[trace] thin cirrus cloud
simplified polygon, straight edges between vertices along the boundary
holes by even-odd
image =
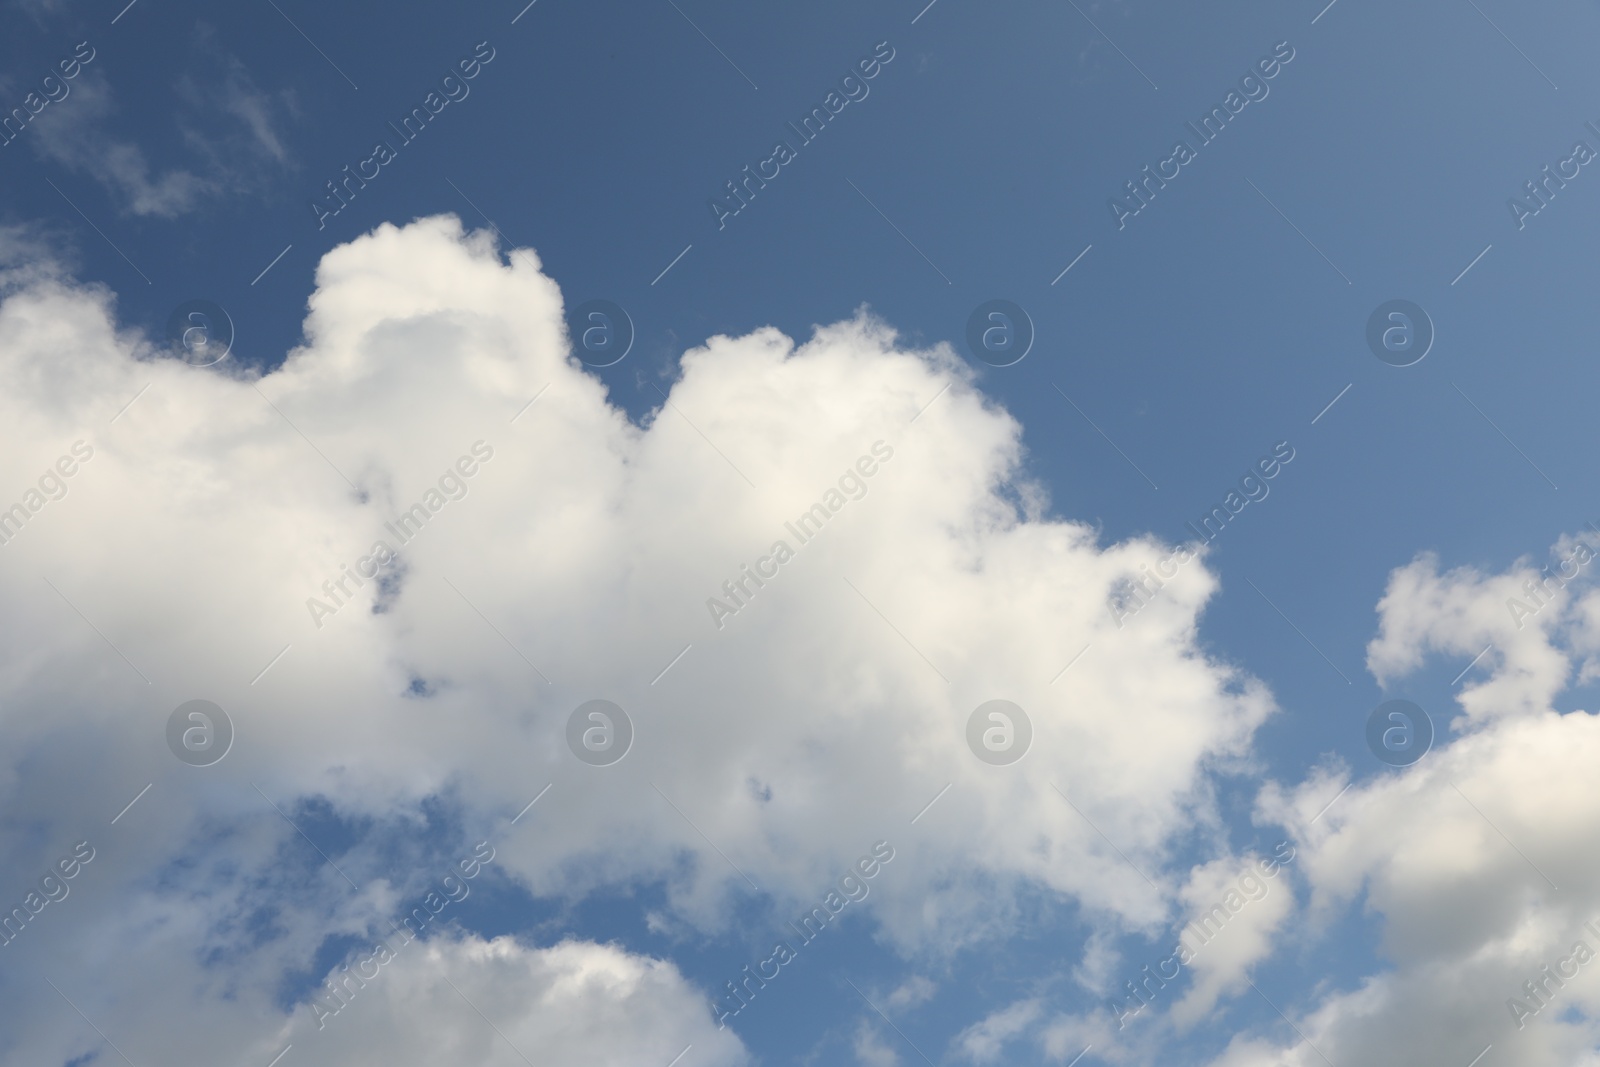
[[[66,85],[67,94],[44,109],[18,139],[31,143],[37,155],[99,182],[119,210],[133,216],[172,219],[215,199],[264,191],[268,178],[293,167],[284,145],[284,126],[297,109],[293,92],[264,92],[236,58],[216,50],[204,26],[195,29],[196,54],[211,57],[200,62],[200,68],[177,79],[169,110],[171,126],[161,132],[182,149],[164,146],[160,151],[127,137],[122,105],[117,105],[110,75],[99,67],[87,66]],[[151,163],[152,150],[160,160],[180,159],[180,164]]]

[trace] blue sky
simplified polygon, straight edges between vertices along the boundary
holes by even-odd
[[[288,384],[290,351],[304,353],[304,392],[277,394],[359,497],[403,505],[485,433],[514,463],[513,433],[556,434],[536,441],[553,463],[604,436],[629,471],[687,469],[661,437],[664,396],[708,425],[681,448],[732,440],[737,418],[773,424],[774,460],[722,456],[765,493],[782,467],[791,516],[882,434],[856,404],[938,379],[961,398],[950,423],[895,424],[906,453],[920,427],[950,472],[870,491],[930,528],[980,529],[994,499],[1032,524],[1087,524],[1080,571],[1039,573],[1040,583],[1074,592],[1065,616],[917,572],[936,613],[1068,663],[1115,612],[1095,585],[1130,544],[1180,546],[1264,456],[1290,456],[1161,604],[1161,631],[1143,651],[1088,642],[1108,678],[1062,698],[1062,722],[1081,716],[1085,737],[1130,715],[1119,678],[1205,695],[1207,741],[1169,762],[1110,741],[1065,792],[1117,775],[1120,759],[1171,770],[1171,796],[1117,809],[1141,840],[1119,875],[1099,830],[1095,886],[1073,884],[1070,848],[1047,832],[1001,861],[990,824],[905,822],[947,779],[909,756],[896,766],[928,769],[911,792],[891,773],[868,784],[841,764],[838,802],[849,818],[770,836],[728,815],[766,874],[752,882],[685,814],[600,820],[593,849],[539,828],[454,913],[453,946],[513,937],[527,951],[570,940],[676,968],[659,1011],[719,996],[778,937],[800,901],[819,901],[846,865],[881,839],[908,857],[734,1020],[725,1062],[1323,1062],[1321,1050],[1463,1065],[1593,1058],[1597,994],[1532,1038],[1506,1022],[1544,923],[1581,916],[1600,879],[1557,878],[1572,888],[1559,904],[1505,874],[1503,900],[1439,904],[1461,930],[1406,932],[1450,878],[1501,886],[1472,856],[1500,841],[1538,854],[1484,811],[1495,836],[1471,845],[1363,837],[1391,803],[1470,780],[1473,766],[1509,798],[1534,779],[1567,782],[1535,761],[1486,770],[1489,752],[1584,751],[1598,614],[1585,575],[1540,619],[1538,647],[1495,636],[1517,585],[1570,555],[1600,512],[1585,442],[1593,388],[1590,249],[1600,235],[1587,164],[1522,220],[1507,204],[1583,141],[1600,151],[1592,45],[1600,12],[1575,2],[1527,11],[1493,0],[1247,2],[1191,10],[1133,1],[996,6],[949,0],[764,8],[687,1],[317,5],[253,0],[226,9],[167,0],[68,5],[10,0],[0,41],[0,106],[26,111],[77,56],[63,95],[2,148],[5,299],[15,301],[7,370],[20,412],[0,494],[33,478],[77,432],[84,394],[114,412],[123,374],[68,372],[99,350],[160,362],[157,344],[175,307],[195,299],[219,304],[232,319],[229,361],[207,380]],[[239,1062],[308,1000],[363,933],[355,907],[319,898],[334,876],[303,854],[310,842],[393,891],[361,901],[374,917],[427,892],[428,868],[528,827],[510,824],[523,792],[471,787],[473,747],[565,717],[566,681],[524,696],[423,644],[432,630],[398,606],[394,638],[280,677],[274,701],[321,700],[319,676],[394,669],[432,685],[317,752],[320,778],[288,740],[241,741],[197,823],[174,815],[162,844],[124,850],[118,891],[167,911],[185,893],[230,921],[168,946],[172,961],[208,959],[217,997],[262,983],[256,1031],[239,1038]],[[582,460],[473,492],[549,502],[569,543],[530,534],[500,510],[477,512],[439,566],[408,558],[393,582],[517,553],[548,560],[480,595],[504,598],[501,614],[456,591],[528,663],[545,635],[571,630],[575,660],[618,612],[647,678],[689,639],[655,593],[633,588],[585,601],[558,576],[614,543],[593,511],[652,519],[626,575],[654,564],[712,592],[749,550],[698,557],[700,529],[727,517],[725,468],[684,475],[654,512]],[[221,394],[194,392],[137,446],[106,444],[117,465],[150,464],[182,505],[155,507],[151,490],[79,492],[64,545],[127,512],[147,531],[117,548],[118,567],[167,576],[172,613],[150,625],[176,648],[197,641],[210,666],[233,655],[218,634],[189,633],[221,603],[248,611],[253,592],[204,597],[197,577],[136,547],[225,533],[256,501],[274,547],[319,546],[277,571],[237,543],[200,552],[222,574],[227,553],[262,591],[356,558],[329,532],[350,501],[279,515],[278,483],[215,441],[233,417]],[[474,352],[521,351],[550,292],[494,297],[496,283],[415,232],[392,247],[360,243],[382,225],[453,214],[507,251],[531,248],[567,311],[590,299],[624,308],[636,332],[614,366],[550,373],[634,425],[574,418],[565,437],[518,421],[482,432],[430,405],[453,378],[389,373],[335,382],[348,322],[364,323],[363,284],[458,316],[427,325],[358,325],[386,345],[458,361],[458,379],[498,390],[522,371],[483,371]],[[1191,1024],[1158,1007],[1125,1032],[1098,988],[1167,953],[1216,872],[1293,840],[1263,948],[1241,948],[1224,990]],[[788,662],[817,672],[815,695],[863,717],[917,699],[842,663],[821,636],[705,628],[699,593],[678,596],[698,626],[674,699],[805,708],[806,692],[739,663]],[[5,882],[18,900],[74,830],[43,803],[67,734],[11,725]],[[13,705],[108,719],[120,683],[72,687],[37,667],[69,656],[48,625],[8,665]],[[1387,768],[1366,748],[1368,713],[1391,697],[1424,707],[1437,728],[1432,764]],[[362,731],[417,729],[425,707],[459,699],[461,751],[363,766]],[[876,355],[817,378],[783,377],[750,336],[768,326],[802,346],[818,327],[857,322],[838,346]],[[1007,368],[982,363],[966,346],[968,318],[985,300],[1021,305],[1036,339],[1026,358]],[[1418,304],[1432,320],[1433,346],[1420,363],[1391,367],[1367,347],[1368,318],[1387,300]],[[679,720],[642,712],[628,805],[667,795],[649,775],[705,748],[651,749]],[[90,1053],[55,1001],[2,1055],[62,1063]],[[542,752],[527,795],[554,782],[559,812],[625,801]],[[1504,964],[1503,995],[1437,993],[1439,976],[1475,944]],[[1400,974],[1439,1047],[1407,1047],[1356,992],[1391,1005],[1407,1002],[1382,976]],[[81,552],[5,565],[15,583],[49,577],[94,611]],[[784,141],[794,153],[735,216],[710,202]],[[1110,203],[1184,141],[1195,150],[1160,190],[1124,219]],[[134,944],[111,889],[80,907],[75,934]],[[328,184],[387,144],[394,154],[336,214],[319,212]],[[891,627],[917,614],[881,611],[865,551],[827,560]],[[746,774],[760,800],[762,726],[707,780]],[[1253,97],[1208,144],[1191,124],[1240,88]],[[791,127],[834,93],[858,94],[808,143]],[[1316,798],[1360,797],[1371,822],[1322,823]],[[822,579],[814,571],[750,605],[786,603],[795,618]],[[952,535],[972,574],[1003,572],[1009,556]],[[1031,691],[1020,679],[945,680],[965,698]],[[392,127],[433,93],[451,94],[412,142]],[[283,820],[255,809],[250,776],[278,774]],[[599,657],[577,676],[655,699]],[[202,683],[153,683],[152,722]],[[123,786],[113,729],[92,743],[96,766]],[[1044,800],[1076,764],[1025,764]],[[246,913],[260,934],[237,958],[216,951]],[[435,443],[414,464],[384,451],[390,433]],[[816,439],[776,428],[784,408],[811,413]],[[130,620],[144,603],[132,588],[104,594]],[[883,369],[907,351],[933,379]],[[1472,942],[1479,905],[1503,941]],[[308,301],[325,299],[324,334],[306,330]],[[294,642],[263,635],[240,662]],[[774,728],[808,754],[827,741]],[[684,353],[727,337],[693,370]]]

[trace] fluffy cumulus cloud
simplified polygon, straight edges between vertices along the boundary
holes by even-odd
[[[1190,916],[1179,943],[1189,951],[1177,955],[1194,971],[1194,982],[1172,1009],[1173,1020],[1181,1027],[1189,1027],[1208,1015],[1223,995],[1241,993],[1247,985],[1251,967],[1270,955],[1275,945],[1274,936],[1294,907],[1293,891],[1283,873],[1282,861],[1294,859],[1292,845],[1268,857],[1221,858],[1195,868],[1182,894]],[[1173,973],[1177,968],[1170,964],[1157,972]]]
[[[733,935],[730,904],[788,917],[852,894],[851,870],[878,841],[891,851],[857,905],[888,946],[927,959],[1013,932],[1027,896],[1070,900],[1102,931],[1154,933],[1180,914],[1196,826],[1216,827],[1216,778],[1246,767],[1252,733],[1274,707],[1260,683],[1200,649],[1196,619],[1218,583],[1202,562],[1184,568],[1121,626],[1106,605],[1172,549],[1147,538],[1104,546],[1091,525],[1048,517],[1044,492],[1025,477],[1021,425],[984,397],[947,347],[916,351],[865,312],[797,342],[770,328],[688,350],[656,413],[635,425],[569,354],[560,292],[535,257],[442,216],[378,229],[324,256],[298,347],[271,373],[186,366],[117,324],[113,294],[47,274],[14,275],[0,311],[0,507],[11,509],[0,554],[0,706],[3,869],[43,872],[81,840],[98,853],[5,949],[3,1055],[38,1063],[81,1055],[94,1038],[66,998],[138,1062],[198,1055],[250,1064],[303,1027],[322,980],[349,964],[326,938],[380,938],[428,888],[394,853],[411,824],[437,831],[448,862],[491,840],[495,875],[537,897],[571,901],[606,884],[661,886],[660,928]],[[614,947],[483,942],[454,927],[407,950],[337,1020],[342,1062],[386,1062],[395,1048],[426,1048],[466,1063],[509,1063],[507,1044],[597,1042],[599,1062],[664,1062],[691,1040],[731,1064],[741,1055],[672,966]],[[196,697],[219,703],[237,730],[226,760],[186,767],[167,748],[168,715]],[[997,697],[1017,702],[1032,720],[1032,749],[1009,767],[980,762],[965,742],[972,709]],[[620,763],[591,767],[568,749],[568,715],[595,697],[625,708],[635,737]],[[979,1060],[1028,1027],[1064,1046],[1067,1024],[1027,1007],[971,1030],[965,1051]],[[1427,844],[1410,839],[1374,899],[1412,885],[1404,858]],[[1252,941],[1217,980],[1224,989],[1260,952]],[[1324,825],[1339,828],[1380,799],[1375,792]],[[1536,748],[1549,716],[1516,722]],[[1494,803],[1487,782],[1463,771],[1456,781]],[[1264,936],[1277,912],[1259,903],[1251,927]],[[887,1056],[866,1033],[863,1059]],[[1488,877],[1456,883],[1469,898]]]
[[[1369,666],[1387,684],[1400,682],[1441,654],[1458,664],[1494,644],[1459,694],[1459,714],[1432,709],[1438,736],[1431,752],[1411,767],[1360,780],[1318,819],[1318,813],[1350,780],[1349,769],[1332,763],[1295,788],[1270,787],[1261,795],[1264,812],[1292,828],[1301,844],[1299,868],[1310,884],[1312,923],[1324,929],[1351,906],[1362,906],[1381,923],[1383,970],[1329,987],[1318,1000],[1290,1011],[1307,1040],[1284,1048],[1260,1033],[1240,1036],[1216,1063],[1233,1067],[1287,1063],[1435,1064],[1466,1064],[1492,1043],[1494,1061],[1546,1067],[1592,1062],[1600,1037],[1600,851],[1600,796],[1592,786],[1600,756],[1600,720],[1591,712],[1554,706],[1593,655],[1592,542],[1566,536],[1553,546],[1548,566],[1521,561],[1499,575],[1463,567],[1440,574],[1438,559],[1426,555],[1395,571],[1380,606],[1379,632],[1369,647]]]
[[[589,1063],[604,1067],[668,1062],[692,1044],[696,1063],[727,1067],[747,1062],[741,1046],[730,1031],[718,1031],[704,1013],[702,996],[685,982],[670,963],[635,956],[613,947],[568,941],[545,949],[528,949],[507,938],[485,941],[470,937],[458,941],[437,939],[417,947],[414,959],[403,950],[366,985],[350,985],[345,1006],[319,1029],[284,1035],[320,1063],[378,1067],[399,1062],[448,1062],[499,1067],[528,1062]]]

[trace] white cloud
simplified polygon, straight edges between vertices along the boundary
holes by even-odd
[[[858,1025],[853,1042],[853,1051],[857,1061],[865,1067],[896,1067],[901,1062],[898,1054],[869,1019],[862,1019]]]
[[[1023,1034],[1042,1015],[1043,1003],[1039,998],[1029,998],[1014,1003],[989,1015],[964,1029],[954,1040],[962,1055],[975,1063],[992,1063],[999,1058],[1007,1043]]]
[[[730,1030],[717,1030],[700,997],[670,963],[629,954],[616,947],[569,941],[544,949],[528,949],[505,937],[489,941],[466,938],[418,943],[404,950],[364,988],[355,989],[340,1014],[324,1019],[321,1031],[307,1025],[288,1035],[308,1063],[379,1067],[400,1062],[449,1062],[476,1066],[579,1062],[604,1067],[667,1063],[691,1044],[695,1064],[730,1067],[748,1062],[742,1046]]]
[[[116,110],[109,81],[101,71],[87,68],[73,83],[72,93],[58,105],[47,108],[33,123],[29,133],[40,156],[74,170],[84,172],[108,188],[121,207],[135,215],[170,218],[191,209],[202,197],[218,191],[218,184],[180,166],[168,169],[153,168],[144,149],[136,143],[109,134]]]
[[[1205,656],[1195,619],[1217,586],[1201,562],[1184,569],[1157,601],[1119,629],[1105,606],[1110,590],[1168,551],[1152,538],[1102,546],[1094,529],[1039,514],[1042,491],[1025,479],[1021,425],[975,390],[961,363],[945,348],[904,347],[884,324],[863,313],[797,344],[773,329],[714,339],[686,354],[669,404],[639,427],[608,403],[602,386],[567,355],[560,294],[529,251],[510,259],[450,217],[387,226],[325,255],[305,325],[306,344],[253,382],[227,364],[201,372],[118,329],[107,293],[42,279],[0,303],[0,506],[24,499],[43,471],[77,440],[94,448],[60,499],[41,508],[0,552],[0,719],[11,742],[0,779],[15,820],[0,838],[6,868],[31,869],[92,826],[122,860],[104,867],[106,891],[137,892],[163,920],[140,935],[177,964],[205,930],[177,922],[183,896],[158,877],[203,831],[233,874],[191,892],[201,900],[181,917],[238,915],[247,874],[274,871],[302,843],[255,790],[289,808],[317,796],[352,821],[415,818],[423,800],[444,794],[464,821],[494,828],[498,865],[536,895],[571,898],[603,884],[664,881],[669,899],[657,926],[723,930],[748,875],[783,918],[812,905],[879,839],[896,851],[871,882],[871,897],[852,908],[903,953],[948,953],[980,939],[1015,933],[1019,886],[1071,898],[1105,929],[1156,930],[1171,914],[1182,875],[1165,861],[1194,823],[1215,823],[1211,768],[1239,764],[1272,701],[1250,676]],[[383,858],[361,843],[331,856],[362,890],[323,866],[309,867],[317,912],[286,922],[269,947],[238,948],[262,968],[240,1013],[266,1009],[286,970],[305,970],[327,925],[357,930],[397,902]],[[879,440],[893,450],[865,487],[720,631],[705,606]],[[479,441],[494,451],[404,550],[385,586],[346,587],[350,602],[318,627],[306,606]],[[235,750],[213,769],[181,766],[164,748],[166,715],[182,701],[204,696],[225,707],[239,729]],[[565,748],[567,716],[584,699],[617,700],[634,717],[634,750],[620,764],[582,765]],[[977,761],[963,741],[967,716],[1000,695],[1027,709],[1034,747],[1019,764],[996,768]],[[108,968],[83,976],[107,1000],[129,979]],[[152,790],[115,829],[105,825],[147,782]],[[512,828],[508,820],[549,784],[551,791]],[[913,826],[909,820],[948,782],[950,790]],[[1158,896],[1122,854],[1163,886]],[[251,681],[288,644],[290,649],[259,682]]]
[[[25,134],[42,157],[100,182],[120,209],[134,215],[170,219],[195,209],[205,201],[223,196],[265,192],[269,179],[278,179],[294,165],[285,144],[285,123],[297,108],[291,92],[270,93],[258,87],[243,64],[224,49],[208,26],[196,26],[189,54],[195,58],[193,68],[175,80],[175,99],[170,106],[170,127],[149,123],[146,127],[183,145],[182,152],[169,145],[142,144],[126,138],[128,104],[118,102],[107,72],[97,65],[86,67],[69,85],[68,95],[39,114]],[[152,164],[151,153],[161,160],[181,160],[171,164]]]
[[[1112,1063],[1140,1062],[1138,1054],[1130,1048],[1131,1043],[1110,1028],[1111,1016],[1103,1011],[1096,1011],[1085,1014],[1060,1014],[1050,1019],[1040,1030],[1039,1041],[1044,1056],[1055,1063],[1070,1063],[1078,1059],[1091,1047],[1098,1049],[1098,1055]],[[1146,1049],[1145,1062],[1156,1054],[1154,1049]]]
[[[1241,859],[1222,857],[1195,868],[1181,895],[1189,910],[1183,940],[1194,954],[1188,966],[1194,975],[1193,983],[1171,1009],[1172,1020],[1181,1027],[1191,1026],[1211,1013],[1219,998],[1246,990],[1251,967],[1268,956],[1275,947],[1274,936],[1294,907],[1291,880],[1276,860],[1249,854]]]
[[[1551,586],[1547,606],[1518,631],[1505,601],[1528,596],[1525,585],[1541,575],[1521,560],[1501,575],[1460,568],[1440,575],[1436,558],[1424,556],[1395,572],[1380,607],[1380,630],[1368,653],[1374,672],[1390,683],[1424,667],[1430,654],[1471,658],[1491,639],[1497,646],[1479,665],[1480,681],[1463,683],[1456,737],[1448,738],[1442,708],[1431,708],[1438,732],[1433,751],[1412,767],[1358,782],[1313,823],[1347,778],[1343,767],[1329,766],[1295,789],[1270,788],[1262,793],[1262,814],[1283,822],[1302,845],[1297,867],[1313,889],[1311,915],[1324,928],[1358,899],[1380,920],[1385,968],[1346,988],[1329,988],[1296,1022],[1320,1051],[1338,1063],[1433,1065],[1465,1064],[1492,1042],[1496,1061],[1540,1067],[1592,1062],[1600,1038],[1600,983],[1591,964],[1550,993],[1547,1006],[1521,1028],[1507,1001],[1525,998],[1523,985],[1571,954],[1577,941],[1600,953],[1600,940],[1584,924],[1600,918],[1600,859],[1592,845],[1600,833],[1600,795],[1591,787],[1600,753],[1600,717],[1582,710],[1561,714],[1551,705],[1573,675],[1573,659],[1587,655],[1588,575],[1563,590]],[[1275,1051],[1255,1037],[1240,1040],[1217,1064],[1311,1063],[1318,1059],[1303,1047]],[[1551,555],[1566,559],[1576,542],[1564,537]]]
[[[1492,644],[1485,661],[1496,667],[1485,681],[1466,680],[1459,703],[1474,722],[1501,716],[1534,713],[1546,707],[1567,682],[1570,663],[1552,639],[1563,621],[1564,610],[1570,595],[1559,580],[1549,581],[1549,573],[1522,561],[1502,575],[1487,576],[1467,566],[1439,574],[1437,557],[1427,553],[1392,574],[1385,595],[1379,604],[1380,632],[1368,645],[1368,667],[1384,685],[1417,669],[1431,652],[1470,660]]]
[[[887,999],[888,1005],[893,1008],[915,1008],[931,999],[937,991],[937,984],[920,975],[914,975],[890,993]]]

